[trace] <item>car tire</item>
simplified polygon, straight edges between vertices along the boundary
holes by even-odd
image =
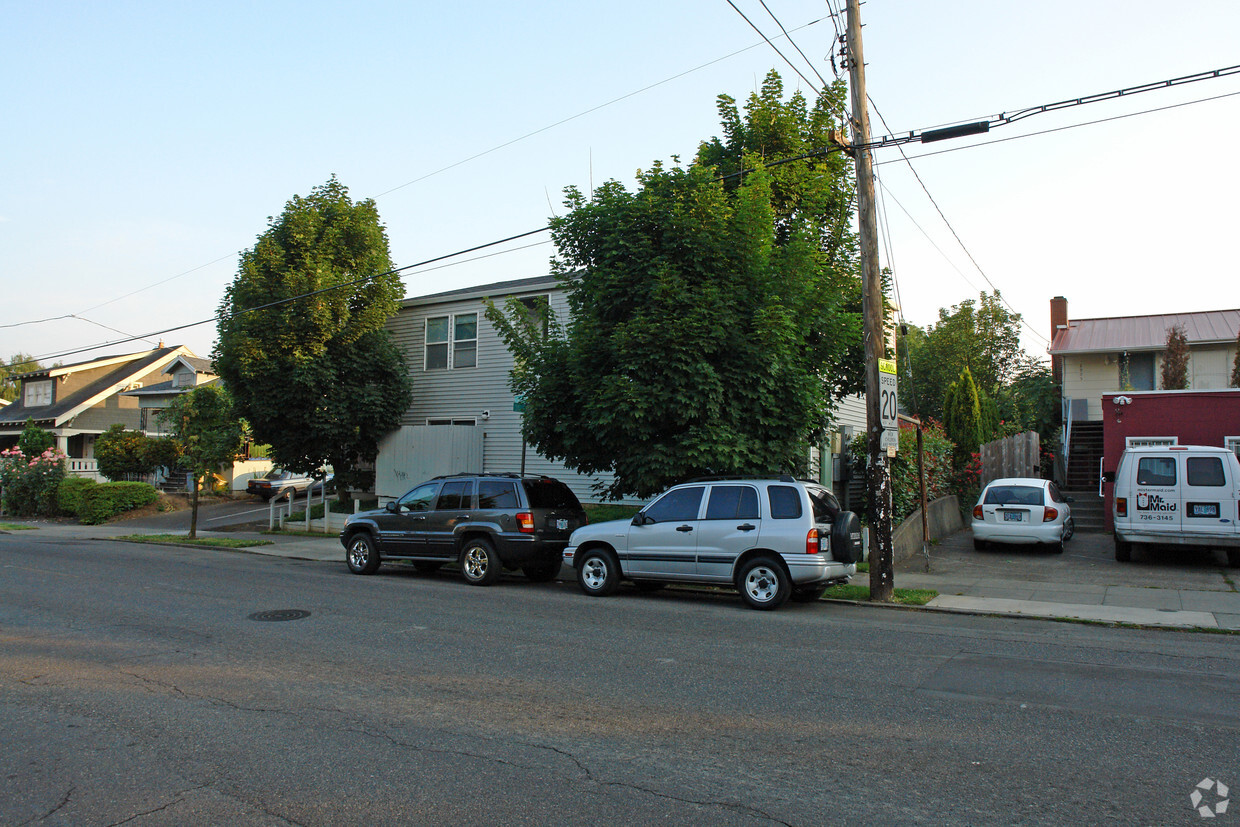
[[[771,557],[763,555],[752,559],[743,565],[737,577],[737,587],[745,601],[750,607],[759,610],[774,610],[783,605],[790,596],[791,588],[789,575],[779,562]]]
[[[804,603],[810,603],[818,601],[825,592],[827,587],[823,585],[809,586],[794,587],[791,592],[790,598],[793,602]]]
[[[415,561],[413,564],[414,568],[419,574],[428,575],[437,572],[444,564],[443,562],[433,561]]]
[[[355,574],[362,575],[371,575],[379,568],[381,561],[380,556],[373,537],[365,531],[359,531],[350,537],[346,551],[346,562],[350,571]]]
[[[1115,538],[1115,557],[1116,561],[1126,563],[1131,561],[1132,547],[1131,543]]]
[[[577,567],[577,578],[579,586],[584,593],[591,596],[599,597],[611,595],[617,590],[620,580],[620,569],[618,561],[614,554],[606,549],[597,548],[588,550],[580,557]]]
[[[482,538],[473,538],[465,542],[460,554],[460,565],[466,581],[471,585],[486,586],[496,583],[502,572],[502,562],[489,541]]]
[[[561,570],[562,560],[558,557],[553,560],[545,560],[529,563],[521,567],[527,579],[533,582],[549,582],[555,579]]]
[[[1066,531],[1063,537],[1064,542],[1065,541],[1071,540],[1075,533],[1075,528],[1074,519],[1070,517],[1066,524]]]

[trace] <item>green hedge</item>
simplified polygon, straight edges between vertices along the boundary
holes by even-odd
[[[68,476],[60,482],[57,491],[57,506],[60,513],[72,516],[77,516],[81,507],[83,493],[98,484],[95,480],[84,477]]]
[[[116,515],[156,502],[159,498],[159,492],[149,484],[133,482],[110,482],[84,488],[81,494],[77,516],[81,523],[90,525],[99,524]]]

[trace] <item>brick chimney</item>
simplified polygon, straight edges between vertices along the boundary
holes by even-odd
[[[1056,335],[1061,328],[1066,328],[1069,324],[1067,299],[1062,296],[1056,296],[1050,300],[1051,340],[1053,344]],[[1062,360],[1052,355],[1052,368],[1053,380],[1057,386],[1062,384]]]

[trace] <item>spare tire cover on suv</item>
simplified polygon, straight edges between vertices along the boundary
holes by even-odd
[[[841,511],[834,520],[831,532],[831,552],[835,560],[842,563],[854,563],[861,560],[863,549],[860,522],[856,513],[849,511]]]

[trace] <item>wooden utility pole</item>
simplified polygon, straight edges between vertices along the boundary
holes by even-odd
[[[882,433],[878,360],[885,357],[884,306],[878,255],[878,238],[871,151],[867,147],[871,137],[865,84],[859,0],[847,0],[847,43],[852,105],[852,132],[857,180],[861,259],[863,274],[863,320],[865,357],[868,462],[867,481],[868,518],[872,539],[869,564],[871,601],[891,602],[894,590],[890,475],[885,451],[881,446]]]

